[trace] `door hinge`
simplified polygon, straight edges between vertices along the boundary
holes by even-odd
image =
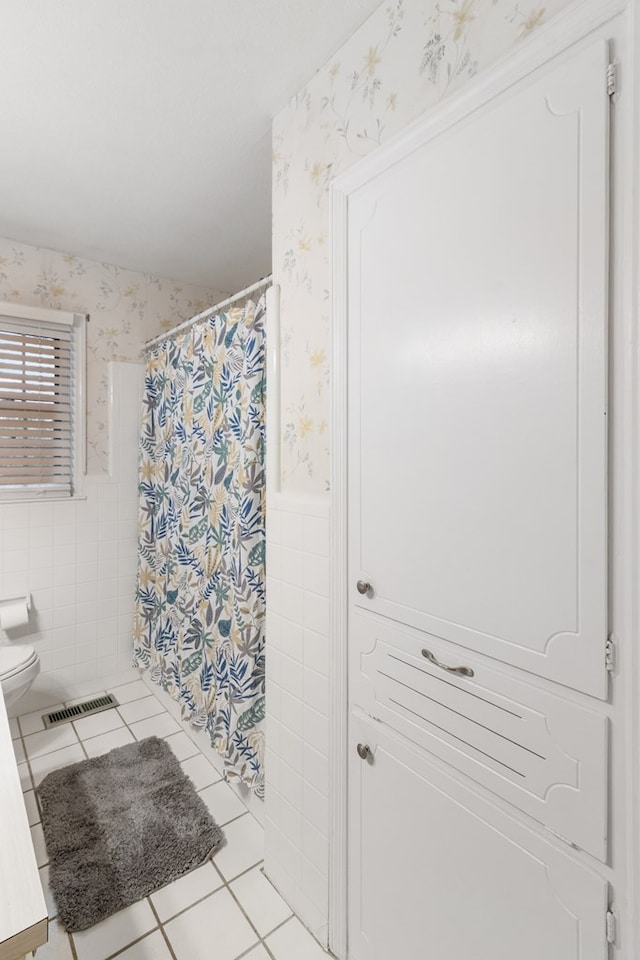
[[[615,914],[609,909],[606,914],[606,935],[607,943],[610,944],[615,945],[617,937],[617,919]]]
[[[617,91],[617,69],[616,64],[613,62],[607,66],[607,91],[609,96],[614,95]]]
[[[614,672],[616,664],[616,645],[613,636],[609,636],[606,642],[605,649],[605,664],[606,670],[610,673]]]

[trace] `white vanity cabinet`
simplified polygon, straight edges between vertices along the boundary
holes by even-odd
[[[19,777],[4,700],[0,691],[0,960],[22,960],[47,941],[48,918]]]

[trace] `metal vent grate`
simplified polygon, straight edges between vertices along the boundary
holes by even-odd
[[[45,728],[47,729],[72,720],[85,716],[101,712],[118,706],[118,702],[113,695],[108,694],[69,707],[46,714],[42,716]]]

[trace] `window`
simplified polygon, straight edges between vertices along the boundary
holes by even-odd
[[[85,462],[84,380],[85,352],[85,317],[59,311],[25,307],[0,303],[0,499],[30,499],[36,497],[70,497],[77,493]]]

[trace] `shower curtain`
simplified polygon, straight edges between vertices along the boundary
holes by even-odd
[[[146,371],[139,469],[139,537],[134,636],[134,665],[151,670],[151,677],[182,705],[182,717],[207,730],[214,748],[223,756],[226,779],[240,780],[262,796],[264,788],[263,770],[265,697],[264,631],[265,611],[264,572],[265,545],[264,502],[264,340],[265,294],[255,303],[251,301],[201,322],[176,339],[163,342],[149,354]]]

